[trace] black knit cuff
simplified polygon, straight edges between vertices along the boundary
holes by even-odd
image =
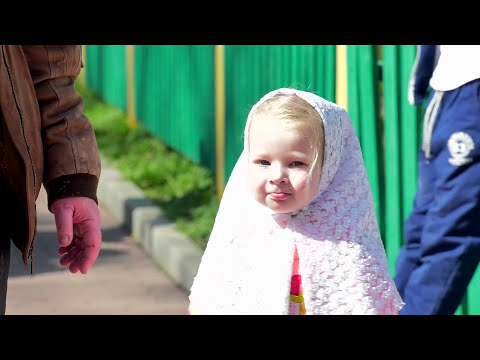
[[[59,199],[69,197],[87,197],[93,199],[98,205],[97,195],[98,179],[96,176],[89,174],[74,174],[72,175],[67,175],[56,178],[50,181],[46,188],[48,199],[48,209],[51,211],[50,207],[53,202]]]

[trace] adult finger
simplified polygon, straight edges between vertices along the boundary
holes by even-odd
[[[69,267],[69,271],[74,274],[78,272],[79,270],[78,262],[72,262]]]
[[[76,260],[76,259],[79,255],[78,254],[83,251],[82,249],[76,246],[68,249],[70,250],[64,255],[60,258],[60,264],[63,266],[67,266]]]
[[[78,265],[79,269],[82,274],[86,274],[89,268],[93,265],[97,258],[99,254],[101,246],[101,232],[98,227],[95,226],[95,223],[91,223],[91,226],[84,234],[82,247],[83,251],[80,257],[77,257]]]
[[[66,199],[61,199],[54,202],[51,207],[53,214],[54,212],[56,226],[57,230],[58,240],[60,246],[64,247],[68,246],[71,242],[73,238],[73,218],[74,208],[71,202],[64,200]]]

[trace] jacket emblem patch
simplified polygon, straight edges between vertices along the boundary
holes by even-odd
[[[450,137],[447,145],[451,156],[448,160],[451,165],[459,166],[470,163],[473,159],[468,157],[471,151],[475,148],[473,140],[470,135],[464,132],[454,132]]]

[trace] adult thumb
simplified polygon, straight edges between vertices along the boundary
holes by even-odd
[[[66,198],[57,200],[51,205],[51,209],[54,214],[58,238],[58,241],[61,247],[65,247],[69,245],[73,238],[73,219],[74,207],[72,202]]]

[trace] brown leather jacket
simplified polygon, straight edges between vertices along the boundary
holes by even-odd
[[[0,167],[3,174],[3,181],[10,198],[7,208],[8,218],[8,229],[0,229],[3,235],[7,231],[16,247],[21,250],[25,266],[32,254],[37,228],[36,200],[43,183],[48,195],[48,208],[56,199],[72,196],[87,196],[97,201],[96,194],[101,164],[93,128],[88,118],[83,113],[83,100],[75,89],[75,80],[83,66],[80,45],[1,45],[0,74]]]

